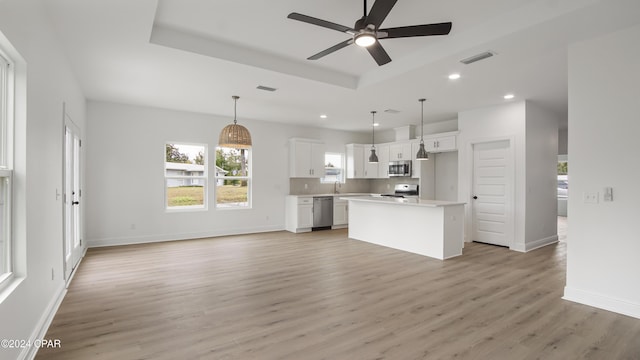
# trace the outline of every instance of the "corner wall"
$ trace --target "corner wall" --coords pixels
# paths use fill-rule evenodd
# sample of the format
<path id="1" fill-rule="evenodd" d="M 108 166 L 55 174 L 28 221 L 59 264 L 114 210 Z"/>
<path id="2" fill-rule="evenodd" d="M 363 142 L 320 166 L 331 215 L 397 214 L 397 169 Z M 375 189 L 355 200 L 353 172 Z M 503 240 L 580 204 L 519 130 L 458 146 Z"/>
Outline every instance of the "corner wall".
<path id="1" fill-rule="evenodd" d="M 640 169 L 635 159 L 640 150 L 638 138 L 640 131 L 640 73 L 637 69 L 640 56 L 640 25 L 628 29 L 572 45 L 569 49 L 569 117 L 568 150 L 570 157 L 570 174 L 571 186 L 568 203 L 569 209 L 567 247 L 567 279 L 564 298 L 570 300 L 640 318 L 640 239 L 638 227 L 638 200 L 640 196 Z M 603 202 L 603 187 L 613 187 L 613 202 Z M 585 193 L 597 194 L 598 203 L 587 203 L 582 199 Z"/>
<path id="2" fill-rule="evenodd" d="M 459 156 L 458 171 L 459 175 L 458 200 L 467 203 L 465 210 L 465 241 L 471 241 L 471 213 L 473 177 L 473 144 L 499 140 L 509 140 L 513 167 L 512 173 L 514 189 L 510 190 L 514 200 L 509 216 L 513 219 L 513 239 L 510 246 L 512 250 L 525 252 L 557 241 L 556 165 L 557 161 L 557 129 L 558 119 L 556 115 L 541 108 L 529 101 L 520 101 L 502 105 L 466 111 L 459 113 Z"/>
<path id="3" fill-rule="evenodd" d="M 557 241 L 557 173 L 558 125 L 559 117 L 532 102 L 528 101 L 526 105 L 526 199 L 525 252 Z"/>
<path id="4" fill-rule="evenodd" d="M 26 114 L 16 120 L 16 129 L 14 184 L 14 221 L 13 235 L 17 250 L 16 275 L 21 281 L 0 303 L 0 339 L 34 340 L 41 338 L 66 290 L 63 275 L 62 198 L 56 195 L 62 192 L 63 147 L 63 103 L 67 104 L 67 112 L 81 129 L 85 129 L 85 99 L 51 26 L 40 1 L 30 0 L 0 0 L 0 30 L 26 61 L 26 80 L 23 75 L 18 81 L 26 81 Z M 19 359 L 32 357 L 37 349 L 26 347 L 22 349 L 0 348 L 0 359 Z"/>

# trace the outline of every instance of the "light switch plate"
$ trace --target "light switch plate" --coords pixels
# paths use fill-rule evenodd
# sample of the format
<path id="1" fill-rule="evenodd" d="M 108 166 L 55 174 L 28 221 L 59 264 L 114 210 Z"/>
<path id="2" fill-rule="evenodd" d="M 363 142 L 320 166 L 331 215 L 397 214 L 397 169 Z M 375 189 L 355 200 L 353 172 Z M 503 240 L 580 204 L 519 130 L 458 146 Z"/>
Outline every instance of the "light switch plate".
<path id="1" fill-rule="evenodd" d="M 584 203 L 588 203 L 597 204 L 599 199 L 599 193 L 597 192 L 584 192 L 583 195 L 583 201 Z"/>
<path id="2" fill-rule="evenodd" d="M 603 201 L 608 202 L 614 201 L 613 200 L 613 194 L 612 187 L 605 187 L 603 193 Z"/>

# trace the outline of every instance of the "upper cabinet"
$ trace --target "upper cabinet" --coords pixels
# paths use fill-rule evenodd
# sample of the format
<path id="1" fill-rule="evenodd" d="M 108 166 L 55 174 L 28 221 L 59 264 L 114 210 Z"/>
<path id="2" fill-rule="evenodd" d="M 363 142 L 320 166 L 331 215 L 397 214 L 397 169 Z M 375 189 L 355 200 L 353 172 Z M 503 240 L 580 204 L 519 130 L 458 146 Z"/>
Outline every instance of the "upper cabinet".
<path id="1" fill-rule="evenodd" d="M 368 159 L 370 155 L 371 145 L 369 144 L 348 144 L 346 147 L 346 162 L 347 170 L 346 174 L 348 179 L 366 179 L 379 178 L 381 173 L 380 170 L 381 163 L 369 163 Z M 384 158 L 384 150 L 380 146 L 376 146 L 376 152 L 381 162 Z"/>
<path id="2" fill-rule="evenodd" d="M 364 145 L 360 144 L 347 144 L 346 147 L 346 165 L 347 169 L 346 174 L 348 179 L 358 179 L 365 178 L 364 171 Z"/>
<path id="3" fill-rule="evenodd" d="M 449 133 L 444 133 L 425 136 L 424 141 L 427 152 L 432 153 L 452 151 L 457 151 L 457 136 L 458 132 L 451 132 Z"/>
<path id="4" fill-rule="evenodd" d="M 324 176 L 324 166 L 325 144 L 317 140 L 305 139 L 300 139 L 294 138 L 289 141 L 290 154 L 289 158 L 290 166 L 290 177 L 295 178 L 320 178 Z"/>
<path id="5" fill-rule="evenodd" d="M 389 149 L 389 161 L 408 160 L 412 160 L 412 146 L 410 141 L 399 142 L 390 144 Z"/>
<path id="6" fill-rule="evenodd" d="M 378 167 L 377 178 L 387 178 L 390 176 L 388 175 L 390 156 L 390 144 L 381 144 L 376 146 L 376 152 L 378 156 L 379 160 Z"/>

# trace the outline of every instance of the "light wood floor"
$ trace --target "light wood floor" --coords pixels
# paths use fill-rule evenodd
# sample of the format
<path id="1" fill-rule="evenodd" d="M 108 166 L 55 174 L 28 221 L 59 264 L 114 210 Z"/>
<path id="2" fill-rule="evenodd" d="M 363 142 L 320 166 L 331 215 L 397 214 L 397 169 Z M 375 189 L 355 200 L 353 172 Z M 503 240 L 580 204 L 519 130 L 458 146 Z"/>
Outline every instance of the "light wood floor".
<path id="1" fill-rule="evenodd" d="M 88 251 L 45 338 L 61 340 L 62 349 L 41 349 L 37 359 L 333 359 L 640 359 L 640 320 L 562 300 L 565 277 L 565 242 L 524 254 L 489 245 L 467 244 L 462 257 L 441 261 L 348 239 L 346 229 L 294 235 L 286 232 L 95 249 Z"/>

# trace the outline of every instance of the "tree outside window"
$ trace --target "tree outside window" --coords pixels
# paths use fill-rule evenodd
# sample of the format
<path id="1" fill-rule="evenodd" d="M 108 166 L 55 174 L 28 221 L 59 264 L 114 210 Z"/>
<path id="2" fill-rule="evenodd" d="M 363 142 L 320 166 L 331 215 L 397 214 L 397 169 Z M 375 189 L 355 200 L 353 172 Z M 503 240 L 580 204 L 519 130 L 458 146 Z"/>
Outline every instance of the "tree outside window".
<path id="1" fill-rule="evenodd" d="M 251 154 L 250 149 L 242 149 L 219 147 L 216 150 L 216 208 L 249 208 L 251 205 Z"/>

